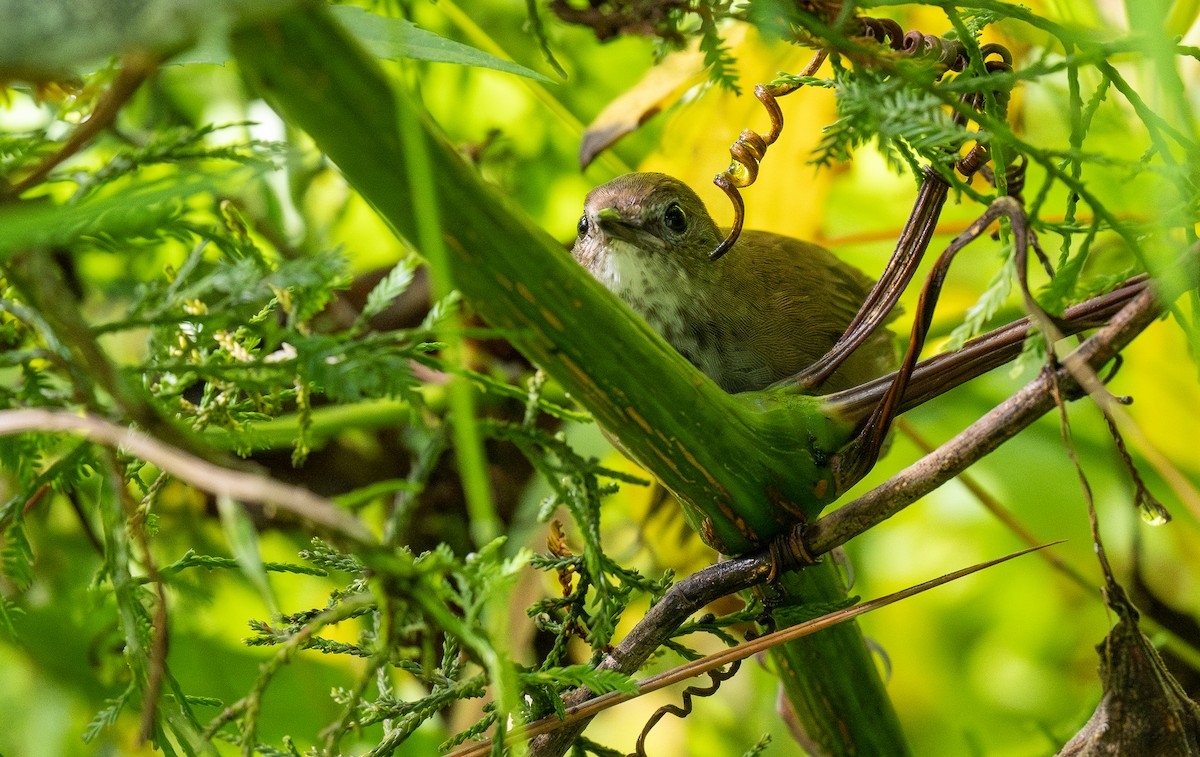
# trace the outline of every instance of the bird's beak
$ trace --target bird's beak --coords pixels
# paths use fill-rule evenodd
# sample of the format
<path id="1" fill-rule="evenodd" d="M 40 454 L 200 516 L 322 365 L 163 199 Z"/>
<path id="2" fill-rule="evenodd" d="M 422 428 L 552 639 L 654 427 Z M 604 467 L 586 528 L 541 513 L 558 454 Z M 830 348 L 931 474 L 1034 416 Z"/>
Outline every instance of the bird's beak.
<path id="1" fill-rule="evenodd" d="M 608 207 L 598 211 L 596 215 L 596 219 L 602 226 L 619 225 L 628 225 L 617 209 Z"/>
<path id="2" fill-rule="evenodd" d="M 615 207 L 605 207 L 596 212 L 595 217 L 596 221 L 607 236 L 641 246 L 659 246 L 662 242 L 643 230 L 641 224 L 629 218 Z"/>
<path id="3" fill-rule="evenodd" d="M 617 208 L 606 207 L 596 211 L 595 220 L 605 236 L 632 243 L 637 241 L 639 230 L 637 225 L 629 222 Z"/>

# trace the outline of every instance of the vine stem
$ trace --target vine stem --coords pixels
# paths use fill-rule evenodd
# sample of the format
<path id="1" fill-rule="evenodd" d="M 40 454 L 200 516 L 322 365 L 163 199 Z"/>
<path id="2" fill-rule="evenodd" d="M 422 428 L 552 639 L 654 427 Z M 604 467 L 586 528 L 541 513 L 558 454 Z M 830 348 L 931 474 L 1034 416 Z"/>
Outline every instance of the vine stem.
<path id="1" fill-rule="evenodd" d="M 1106 363 L 1162 313 L 1162 303 L 1153 288 L 1147 288 L 1113 317 L 1111 321 L 1067 356 L 1057 369 L 1044 371 L 1015 394 L 935 450 L 879 486 L 820 519 L 804 530 L 803 543 L 810 555 L 824 553 L 885 520 L 940 486 L 1000 446 L 1054 407 L 1053 389 L 1057 384 L 1067 396 L 1079 393 L 1081 388 L 1076 376 L 1082 368 L 1090 367 L 1093 371 Z"/>

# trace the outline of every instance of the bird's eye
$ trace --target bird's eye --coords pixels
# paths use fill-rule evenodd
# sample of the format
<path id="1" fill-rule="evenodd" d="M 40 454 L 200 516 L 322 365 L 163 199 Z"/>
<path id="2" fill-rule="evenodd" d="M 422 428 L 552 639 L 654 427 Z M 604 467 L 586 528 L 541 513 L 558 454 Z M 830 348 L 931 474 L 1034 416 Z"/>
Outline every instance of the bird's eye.
<path id="1" fill-rule="evenodd" d="M 670 230 L 677 233 L 682 233 L 686 227 L 686 220 L 684 212 L 678 203 L 671 203 L 664 212 L 663 221 L 666 227 Z"/>
<path id="2" fill-rule="evenodd" d="M 587 215 L 585 213 L 579 220 L 577 226 L 577 232 L 580 237 L 586 236 L 588 234 L 590 225 Z"/>

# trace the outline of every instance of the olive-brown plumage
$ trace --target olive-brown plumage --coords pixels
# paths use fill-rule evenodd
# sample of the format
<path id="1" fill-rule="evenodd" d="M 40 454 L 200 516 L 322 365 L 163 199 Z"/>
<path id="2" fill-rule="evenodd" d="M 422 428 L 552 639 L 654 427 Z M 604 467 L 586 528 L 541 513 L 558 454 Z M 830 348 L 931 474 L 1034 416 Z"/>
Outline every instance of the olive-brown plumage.
<path id="1" fill-rule="evenodd" d="M 587 197 L 573 252 L 578 261 L 652 326 L 680 353 L 729 393 L 757 390 L 794 375 L 825 354 L 847 327 L 871 288 L 871 280 L 821 247 L 786 236 L 757 231 L 744 231 L 731 252 L 713 263 L 707 257 L 724 237 L 697 195 L 681 181 L 660 173 L 635 173 L 622 176 L 592 190 Z M 819 388 L 823 393 L 861 384 L 890 370 L 897 360 L 889 331 L 880 328 Z"/>

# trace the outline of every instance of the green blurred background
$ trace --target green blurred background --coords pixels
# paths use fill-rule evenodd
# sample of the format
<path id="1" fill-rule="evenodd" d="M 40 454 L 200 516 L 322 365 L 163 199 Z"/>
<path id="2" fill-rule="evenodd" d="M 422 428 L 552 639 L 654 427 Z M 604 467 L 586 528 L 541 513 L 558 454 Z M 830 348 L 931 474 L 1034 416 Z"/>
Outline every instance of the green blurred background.
<path id="1" fill-rule="evenodd" d="M 671 73 L 644 80 L 655 64 L 655 44 L 638 38 L 599 43 L 587 29 L 566 27 L 544 12 L 548 42 L 569 76 L 548 84 L 455 64 L 406 63 L 394 72 L 414 86 L 451 141 L 466 147 L 483 145 L 481 171 L 556 238 L 570 241 L 586 190 L 621 171 L 642 168 L 674 173 L 698 188 L 720 222 L 729 220 L 728 207 L 710 181 L 729 162 L 725 150 L 743 128 L 764 129 L 766 116 L 746 90 L 782 71 L 797 71 L 809 53 L 740 28 L 727 30 L 744 91 L 741 97 L 704 85 L 695 53 L 670 57 Z M 1082 724 L 1099 698 L 1095 648 L 1113 620 L 1094 589 L 1085 589 L 1035 555 L 879 611 L 861 621 L 889 672 L 889 689 L 917 755 L 1025 756 L 1050 754 Z M 9 757 L 149 752 L 135 743 L 136 715 L 129 712 L 88 745 L 81 739 L 86 725 L 122 687 L 111 651 L 121 643 L 112 606 L 89 586 L 100 563 L 69 512 L 57 506 L 30 516 L 36 575 L 15 624 L 16 636 L 0 638 L 0 752 Z M 1128 413 L 1145 436 L 1132 447 L 1148 486 L 1176 516 L 1166 527 L 1143 524 L 1132 502 L 1132 489 L 1098 411 L 1086 401 L 1071 406 L 1074 439 L 1092 486 L 1106 544 L 1122 579 L 1128 579 L 1137 553 L 1142 577 L 1153 593 L 1187 616 L 1200 616 L 1198 516 L 1145 460 L 1154 449 L 1194 486 L 1200 475 L 1200 387 L 1185 333 L 1168 317 L 1135 341 L 1110 389 L 1135 400 Z M 805 88 L 783 102 L 787 127 L 747 197 L 748 225 L 818 240 L 871 274 L 880 270 L 916 196 L 912 177 L 893 175 L 869 146 L 846 165 L 818 170 L 806 161 L 835 113 L 829 92 Z M 861 596 L 873 597 L 1018 548 L 1024 542 L 954 481 L 846 547 Z M 971 476 L 1042 541 L 1064 540 L 1053 553 L 1099 585 L 1080 484 L 1061 440 L 1056 417 L 1039 422 L 971 469 Z M 266 618 L 267 609 L 236 573 L 195 573 L 172 596 L 170 668 L 188 692 L 229 703 L 248 690 L 267 651 L 243 646 L 247 618 Z M 740 755 L 765 732 L 775 735 L 768 756 L 797 753 L 776 710 L 776 684 L 769 673 L 753 662 L 686 721 L 665 720 L 650 741 L 655 754 Z M 167 66 L 122 117 L 148 124 L 165 108 L 199 123 L 251 120 L 255 137 L 284 137 L 272 112 L 249 100 L 234 65 Z M 319 248 L 342 246 L 357 272 L 394 263 L 404 248 L 331 173 L 303 206 L 289 210 Z M 405 4 L 417 24 L 447 37 L 500 53 L 554 78 L 528 33 L 522 4 L 497 0 Z M 309 653 L 272 683 L 261 720 L 265 742 L 292 733 L 303 750 L 337 711 L 329 690 L 350 680 L 348 664 Z M 678 519 L 646 515 L 646 492 L 629 486 L 609 502 L 606 537 L 613 553 L 644 568 L 691 571 L 713 558 L 695 539 L 682 538 Z M 935 445 L 953 435 L 1034 376 L 1029 366 L 1019 373 L 1004 367 L 907 415 L 912 428 Z M 99 321 L 123 310 L 136 283 L 179 261 L 183 250 L 164 245 L 129 262 L 97 251 L 80 258 L 80 270 L 97 285 L 87 307 Z M 1032 142 L 1053 150 L 1066 146 L 1065 76 L 1052 73 L 1018 88 L 1012 111 L 1015 129 Z M 935 351 L 996 274 L 998 244 L 984 239 L 968 251 L 953 273 L 933 329 Z M 203 503 L 181 488 L 166 511 L 155 549 L 167 560 L 187 551 L 228 554 L 219 526 L 203 516 Z M 1091 168 L 1088 187 L 1126 218 L 1153 220 L 1164 206 L 1164 189 L 1155 174 Z M 666 107 L 584 172 L 576 158 L 584 127 L 619 97 L 614 116 L 635 119 L 653 106 Z M 1132 157 L 1150 144 L 1125 102 L 1110 96 L 1088 138 L 1088 151 Z M 1027 2 L 1042 16 L 1119 35 L 1127 21 L 1121 2 Z M 649 712 L 678 695 L 672 691 L 617 708 L 598 719 L 589 734 L 626 751 Z M 10 131 L 54 122 L 59 108 L 16 87 L 0 113 L 0 128 Z M 319 606 L 332 584 L 309 576 L 273 575 L 272 583 L 284 606 Z M 1018 66 L 1045 53 L 1046 37 L 1029 25 L 1006 23 L 994 34 L 1017 53 Z M 1152 63 L 1132 54 L 1113 60 L 1152 105 L 1162 100 Z M 904 433 L 859 491 L 880 482 L 923 454 Z M 294 560 L 306 537 L 272 531 L 262 537 L 264 559 Z M 948 23 L 935 9 L 892 9 L 904 26 L 942 33 Z M 948 207 L 935 247 L 946 242 L 981 210 L 969 201 Z M 567 430 L 574 443 L 623 465 L 591 426 Z M 431 727 L 397 754 L 431 755 L 446 732 Z M 1112 244 L 1093 261 L 1097 273 L 1118 271 L 1130 263 Z M 1200 96 L 1196 60 L 1184 60 L 1180 75 L 1192 103 Z M 135 333 L 109 346 L 133 361 L 142 348 Z M 1186 43 L 1194 34 L 1185 7 L 1173 17 Z M 556 588 L 535 579 L 522 589 L 527 599 Z M 542 548 L 542 527 L 525 522 L 531 548 Z M 84 167 L 104 161 L 103 144 L 79 159 Z M 535 485 L 525 496 L 527 514 L 544 492 Z M 995 321 L 1020 315 L 1015 296 Z M 260 199 L 272 191 L 264 185 L 246 193 Z M 202 721 L 218 711 L 200 706 Z"/>

